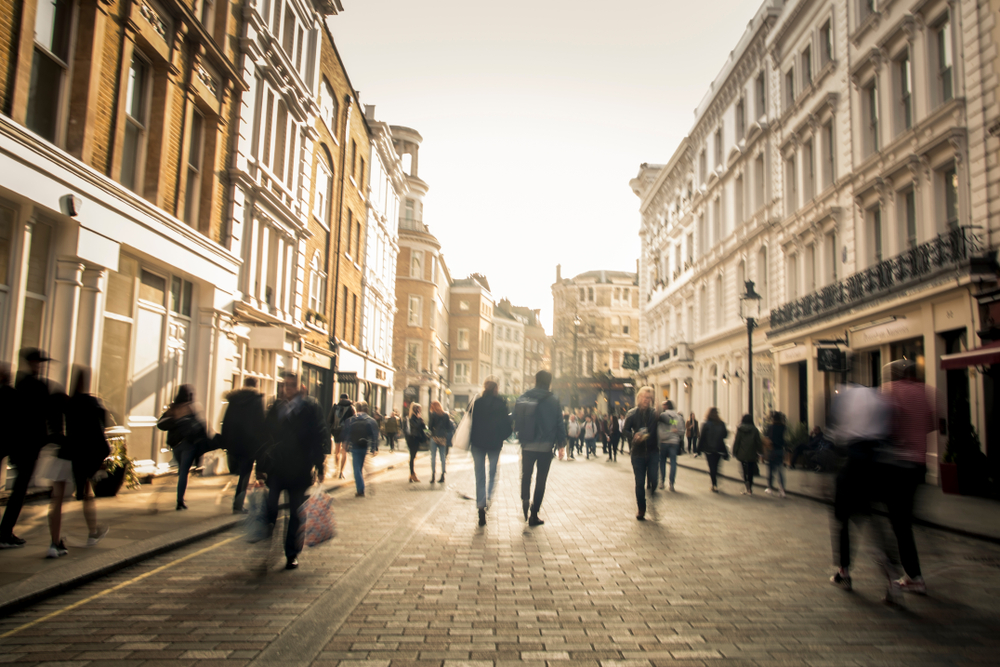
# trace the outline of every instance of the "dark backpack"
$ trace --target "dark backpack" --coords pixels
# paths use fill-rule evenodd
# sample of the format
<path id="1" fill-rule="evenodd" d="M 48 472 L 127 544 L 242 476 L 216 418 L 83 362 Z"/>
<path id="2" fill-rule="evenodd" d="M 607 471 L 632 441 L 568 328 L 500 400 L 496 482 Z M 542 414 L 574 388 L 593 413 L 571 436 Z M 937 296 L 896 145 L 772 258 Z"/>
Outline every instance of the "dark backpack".
<path id="1" fill-rule="evenodd" d="M 370 429 L 365 419 L 357 416 L 351 423 L 351 428 L 346 439 L 352 446 L 368 448 L 371 444 L 370 439 Z"/>
<path id="2" fill-rule="evenodd" d="M 343 441 L 340 437 L 343 423 L 347 412 L 352 406 L 348 406 L 338 405 L 334 407 L 333 418 L 331 421 L 331 434 L 337 442 Z"/>
<path id="3" fill-rule="evenodd" d="M 539 400 L 525 396 L 521 396 L 517 400 L 514 407 L 514 420 L 519 442 L 522 444 L 534 442 L 538 434 L 536 413 L 539 405 L 547 396 Z"/>

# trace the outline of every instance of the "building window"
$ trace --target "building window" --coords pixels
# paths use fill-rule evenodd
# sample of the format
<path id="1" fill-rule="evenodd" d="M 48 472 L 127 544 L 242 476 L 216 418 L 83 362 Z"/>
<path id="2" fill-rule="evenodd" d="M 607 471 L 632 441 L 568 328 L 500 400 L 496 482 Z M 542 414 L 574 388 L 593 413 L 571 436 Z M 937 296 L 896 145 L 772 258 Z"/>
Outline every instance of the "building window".
<path id="1" fill-rule="evenodd" d="M 454 370 L 453 381 L 458 384 L 470 384 L 471 365 L 466 362 L 454 362 Z"/>
<path id="2" fill-rule="evenodd" d="M 459 306 L 460 310 L 464 311 L 468 311 L 470 309 L 470 305 L 468 301 L 464 300 L 463 300 L 459 302 Z"/>
<path id="3" fill-rule="evenodd" d="M 717 197 L 713 202 L 712 217 L 712 233 L 711 244 L 714 245 L 720 242 L 722 237 L 723 224 L 722 223 L 722 208 L 721 197 Z"/>
<path id="4" fill-rule="evenodd" d="M 591 286 L 590 288 L 587 288 L 587 296 L 588 296 L 587 300 L 590 302 L 594 302 L 594 296 L 595 298 L 594 290 Z"/>
<path id="5" fill-rule="evenodd" d="M 320 261 L 319 253 L 314 253 L 310 269 L 309 305 L 309 309 L 318 314 L 325 314 L 326 306 L 326 300 L 327 278 Z"/>
<path id="6" fill-rule="evenodd" d="M 423 251 L 411 249 L 410 274 L 410 278 L 419 279 L 423 280 L 424 276 L 423 265 L 424 253 Z"/>
<path id="7" fill-rule="evenodd" d="M 821 27 L 819 35 L 820 37 L 820 48 L 821 66 L 824 66 L 834 59 L 834 50 L 832 30 L 831 20 L 828 19 Z"/>
<path id="8" fill-rule="evenodd" d="M 959 225 L 958 186 L 957 172 L 953 165 L 941 172 L 941 179 L 943 187 L 944 218 L 946 231 L 951 231 L 957 229 Z"/>
<path id="9" fill-rule="evenodd" d="M 630 335 L 630 319 L 626 317 L 622 319 L 621 330 L 621 335 Z"/>
<path id="10" fill-rule="evenodd" d="M 756 116 L 758 120 L 766 115 L 766 89 L 765 74 L 762 70 L 758 75 L 755 81 L 755 102 Z"/>
<path id="11" fill-rule="evenodd" d="M 868 242 L 869 246 L 868 261 L 869 266 L 873 266 L 883 260 L 883 233 L 880 206 L 867 210 L 866 218 L 868 225 Z"/>
<path id="12" fill-rule="evenodd" d="M 784 89 L 783 110 L 786 111 L 792 107 L 795 101 L 796 94 L 795 85 L 795 69 L 793 65 L 784 75 Z"/>
<path id="13" fill-rule="evenodd" d="M 704 184 L 707 180 L 707 155 L 706 150 L 707 149 L 703 148 L 700 154 L 699 159 L 699 183 Z"/>
<path id="14" fill-rule="evenodd" d="M 785 197 L 786 201 L 786 215 L 790 215 L 796 211 L 798 207 L 797 176 L 796 172 L 795 157 L 794 152 L 784 160 Z"/>
<path id="15" fill-rule="evenodd" d="M 904 52 L 903 56 L 896 61 L 894 69 L 897 106 L 896 115 L 897 135 L 902 132 L 912 127 L 912 76 L 911 63 L 908 52 Z"/>
<path id="16" fill-rule="evenodd" d="M 735 113 L 736 133 L 735 140 L 738 142 L 744 138 L 746 126 L 746 118 L 745 99 L 741 98 L 737 104 Z"/>
<path id="17" fill-rule="evenodd" d="M 878 94 L 876 82 L 873 78 L 862 90 L 862 117 L 864 121 L 864 155 L 870 155 L 879 150 L 879 117 Z"/>
<path id="18" fill-rule="evenodd" d="M 715 323 L 717 329 L 721 329 L 724 325 L 724 311 L 723 307 L 724 299 L 724 294 L 723 287 L 724 283 L 723 276 L 719 275 L 716 280 L 715 293 L 716 300 L 715 309 Z"/>
<path id="19" fill-rule="evenodd" d="M 815 292 L 817 288 L 817 259 L 816 244 L 810 244 L 806 250 L 806 262 L 804 267 L 806 274 L 806 281 L 805 286 L 807 294 Z"/>
<path id="20" fill-rule="evenodd" d="M 414 326 L 418 327 L 422 326 L 422 297 L 417 295 L 410 295 L 408 299 L 408 326 Z"/>
<path id="21" fill-rule="evenodd" d="M 326 124 L 331 134 L 336 137 L 337 133 L 338 103 L 333 88 L 325 78 L 322 81 L 320 93 L 320 113 L 321 117 Z"/>
<path id="22" fill-rule="evenodd" d="M 904 247 L 907 249 L 912 249 L 916 247 L 918 243 L 917 238 L 917 229 L 915 199 L 915 190 L 912 187 L 902 194 L 900 210 L 902 221 L 901 227 L 904 234 Z"/>
<path id="23" fill-rule="evenodd" d="M 768 308 L 768 277 L 767 248 L 762 246 L 758 253 L 757 264 L 757 290 L 761 297 L 761 306 L 762 312 Z"/>
<path id="24" fill-rule="evenodd" d="M 859 0 L 859 24 L 863 22 L 876 11 L 875 0 Z"/>
<path id="25" fill-rule="evenodd" d="M 935 39 L 937 74 L 937 103 L 942 104 L 950 100 L 954 97 L 953 82 L 953 58 L 951 29 L 949 20 L 946 18 L 935 27 Z"/>
<path id="26" fill-rule="evenodd" d="M 703 212 L 698 219 L 697 231 L 698 235 L 698 243 L 699 257 L 704 256 L 707 251 L 708 244 L 706 219 Z"/>
<path id="27" fill-rule="evenodd" d="M 406 369 L 412 371 L 419 371 L 421 363 L 421 343 L 417 341 L 407 341 Z"/>
<path id="28" fill-rule="evenodd" d="M 693 264 L 694 260 L 694 232 L 687 233 L 685 244 L 687 251 L 687 264 L 689 265 Z"/>
<path id="29" fill-rule="evenodd" d="M 196 109 L 192 113 L 190 130 L 187 175 L 185 198 L 185 221 L 190 225 L 197 228 L 200 211 L 202 176 L 203 170 L 202 166 L 204 149 L 204 132 L 205 120 L 203 115 Z"/>
<path id="30" fill-rule="evenodd" d="M 797 254 L 793 254 L 788 257 L 787 266 L 787 301 L 793 301 L 798 298 L 799 294 L 798 267 L 798 258 Z"/>
<path id="31" fill-rule="evenodd" d="M 827 285 L 837 282 L 838 274 L 837 270 L 838 256 L 836 238 L 835 232 L 831 232 L 826 235 L 825 243 L 827 259 L 825 269 L 825 281 Z"/>
<path id="32" fill-rule="evenodd" d="M 833 121 L 832 119 L 822 127 L 823 154 L 822 183 L 824 189 L 832 185 L 834 181 L 835 167 L 834 161 L 835 153 L 834 132 Z"/>
<path id="33" fill-rule="evenodd" d="M 148 103 L 151 69 L 149 65 L 136 51 L 132 59 L 126 84 L 126 112 L 121 167 L 120 182 L 129 189 L 141 194 L 142 170 L 144 159 L 147 134 L 148 112 Z"/>
<path id="34" fill-rule="evenodd" d="M 61 130 L 65 104 L 64 93 L 69 66 L 73 6 L 71 0 L 47 0 L 38 3 L 35 20 L 35 45 L 32 63 L 26 119 L 27 128 L 53 143 L 62 143 Z"/>
<path id="35" fill-rule="evenodd" d="M 459 328 L 457 331 L 457 350 L 469 350 L 469 330 L 466 328 Z"/>
<path id="36" fill-rule="evenodd" d="M 332 199 L 332 172 L 324 150 L 322 151 L 320 159 L 318 160 L 315 187 L 313 215 L 325 226 L 329 226 L 329 206 Z"/>
<path id="37" fill-rule="evenodd" d="M 801 60 L 803 87 L 804 89 L 811 85 L 813 81 L 812 66 L 812 58 L 811 47 L 807 46 L 801 55 Z"/>
<path id="38" fill-rule="evenodd" d="M 701 306 L 700 310 L 699 333 L 702 336 L 706 335 L 708 331 L 708 321 L 709 305 L 707 302 L 707 288 L 702 284 L 700 291 L 700 302 Z"/>
<path id="39" fill-rule="evenodd" d="M 814 152 L 814 146 L 813 139 L 811 138 L 804 143 L 802 152 L 803 166 L 803 189 L 804 201 L 810 201 L 815 195 L 815 175 Z"/>
<path id="40" fill-rule="evenodd" d="M 765 204 L 765 161 L 764 154 L 760 153 L 756 158 L 754 162 L 754 179 L 755 201 L 754 200 L 755 210 L 760 210 Z"/>
<path id="41" fill-rule="evenodd" d="M 723 166 L 724 162 L 723 128 L 719 127 L 716 131 L 714 139 L 715 159 L 715 165 L 717 168 Z"/>

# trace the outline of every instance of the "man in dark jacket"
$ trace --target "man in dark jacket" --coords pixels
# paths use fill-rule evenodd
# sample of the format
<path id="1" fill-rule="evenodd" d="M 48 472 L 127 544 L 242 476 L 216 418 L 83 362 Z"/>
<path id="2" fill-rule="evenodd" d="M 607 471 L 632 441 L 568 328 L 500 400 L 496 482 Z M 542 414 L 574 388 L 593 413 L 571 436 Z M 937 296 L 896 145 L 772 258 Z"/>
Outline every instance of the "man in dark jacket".
<path id="1" fill-rule="evenodd" d="M 324 448 L 330 437 L 319 404 L 300 387 L 297 374 L 287 373 L 283 376 L 282 397 L 273 403 L 266 416 L 265 426 L 268 443 L 262 451 L 258 466 L 266 475 L 269 492 L 267 505 L 268 521 L 272 526 L 276 524 L 281 491 L 287 491 L 289 500 L 289 517 L 285 539 L 286 570 L 298 568 L 297 555 L 300 549 L 296 536 L 300 524 L 299 509 L 304 502 L 306 492 L 313 481 L 313 469 L 323 469 Z"/>
<path id="2" fill-rule="evenodd" d="M 549 390 L 553 376 L 548 371 L 542 370 L 536 373 L 536 386 L 525 393 L 515 403 L 515 427 L 522 448 L 521 489 L 523 512 L 530 526 L 536 526 L 544 523 L 538 516 L 544 494 L 547 477 L 553 456 L 553 449 L 562 446 L 566 440 L 566 433 L 559 401 Z M 533 500 L 529 505 L 532 471 L 536 465 L 538 471 Z"/>
<path id="3" fill-rule="evenodd" d="M 246 491 L 256 458 L 263 441 L 264 431 L 264 408 L 263 397 L 257 390 L 257 380 L 251 376 L 244 379 L 244 388 L 232 391 L 228 396 L 228 406 L 222 424 L 222 434 L 224 445 L 232 457 L 235 467 L 233 471 L 239 474 L 233 506 L 233 513 L 242 513 Z"/>
<path id="4" fill-rule="evenodd" d="M 15 434 L 9 449 L 10 461 L 17 469 L 17 476 L 0 525 L 0 548 L 18 548 L 24 546 L 25 540 L 16 536 L 13 532 L 33 475 L 38 457 L 48 438 L 48 420 L 50 409 L 50 389 L 48 383 L 41 376 L 42 365 L 51 359 L 41 350 L 31 348 L 24 351 L 24 359 L 30 371 L 21 375 L 15 384 L 14 392 L 16 415 L 13 421 Z"/>
<path id="5" fill-rule="evenodd" d="M 636 519 L 644 521 L 647 507 L 645 491 L 645 487 L 649 486 L 651 490 L 655 490 L 657 482 L 656 463 L 658 459 L 657 414 L 653 406 L 653 387 L 643 386 L 636 395 L 636 407 L 627 412 L 622 430 L 622 437 L 629 445 L 635 481 L 635 491 L 638 509 Z"/>
<path id="6" fill-rule="evenodd" d="M 346 464 L 347 450 L 345 443 L 347 434 L 343 432 L 343 425 L 356 413 L 353 404 L 346 393 L 341 395 L 339 402 L 334 405 L 329 415 L 329 429 L 335 443 L 334 462 L 338 469 L 338 478 L 344 479 L 343 470 Z"/>
<path id="7" fill-rule="evenodd" d="M 506 401 L 498 393 L 498 383 L 495 377 L 491 376 L 484 381 L 484 391 L 471 405 L 471 424 L 469 440 L 470 450 L 473 458 L 476 483 L 476 498 L 480 526 L 486 525 L 486 511 L 493 493 L 500 453 L 505 440 L 512 432 L 512 425 Z M 489 458 L 489 475 L 487 483 L 486 462 Z"/>

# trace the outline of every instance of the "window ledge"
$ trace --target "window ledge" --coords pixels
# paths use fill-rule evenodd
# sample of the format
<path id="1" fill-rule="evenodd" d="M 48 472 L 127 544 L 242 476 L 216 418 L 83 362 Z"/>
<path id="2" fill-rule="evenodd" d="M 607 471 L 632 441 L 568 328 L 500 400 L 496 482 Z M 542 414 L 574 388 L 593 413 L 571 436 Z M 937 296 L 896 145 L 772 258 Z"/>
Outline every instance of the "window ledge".
<path id="1" fill-rule="evenodd" d="M 328 336 L 329 331 L 322 325 L 318 325 L 312 322 L 305 321 L 306 327 L 313 330 Z"/>

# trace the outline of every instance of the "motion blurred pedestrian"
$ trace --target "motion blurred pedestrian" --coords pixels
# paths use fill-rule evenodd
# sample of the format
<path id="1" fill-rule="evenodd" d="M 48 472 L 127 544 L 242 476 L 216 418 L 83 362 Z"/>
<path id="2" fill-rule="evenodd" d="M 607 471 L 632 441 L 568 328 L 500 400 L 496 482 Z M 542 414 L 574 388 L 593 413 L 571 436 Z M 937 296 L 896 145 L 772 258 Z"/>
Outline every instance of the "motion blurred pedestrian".
<path id="1" fill-rule="evenodd" d="M 657 424 L 657 415 L 653 405 L 654 389 L 650 386 L 643 386 L 636 395 L 636 406 L 627 413 L 622 430 L 622 437 L 630 443 L 630 454 L 635 484 L 635 492 L 638 510 L 636 518 L 641 521 L 645 520 L 647 506 L 645 490 L 647 486 L 652 489 L 657 488 L 656 463 L 658 459 Z"/>
<path id="2" fill-rule="evenodd" d="M 356 487 L 356 497 L 365 497 L 364 464 L 366 456 L 371 450 L 371 443 L 378 440 L 378 424 L 368 413 L 369 407 L 366 401 L 359 401 L 354 404 L 355 412 L 344 424 L 342 428 L 346 438 L 346 443 L 351 453 L 354 479 Z"/>
<path id="3" fill-rule="evenodd" d="M 521 497 L 524 516 L 532 527 L 544 524 L 538 515 L 543 499 L 554 450 L 566 441 L 566 434 L 563 429 L 564 423 L 560 417 L 561 409 L 558 399 L 550 390 L 552 374 L 545 370 L 539 370 L 535 376 L 535 387 L 518 397 L 514 410 L 515 426 L 521 446 Z M 533 471 L 538 468 L 533 497 L 531 493 L 531 480 Z"/>
<path id="4" fill-rule="evenodd" d="M 575 451 L 577 450 L 581 431 L 581 426 L 576 415 L 571 413 L 569 417 L 569 421 L 567 426 L 568 446 L 568 457 L 571 459 L 575 459 Z"/>
<path id="5" fill-rule="evenodd" d="M 330 432 L 334 442 L 334 463 L 337 468 L 337 476 L 339 480 L 345 478 L 343 471 L 346 465 L 347 449 L 345 443 L 347 435 L 343 433 L 342 426 L 355 412 L 352 402 L 347 394 L 342 393 L 338 402 L 331 409 L 328 420 Z"/>
<path id="6" fill-rule="evenodd" d="M 422 409 L 420 405 L 416 403 L 411 403 L 410 408 L 409 417 L 405 423 L 405 436 L 409 453 L 410 483 L 420 482 L 415 473 L 414 464 L 420 445 L 427 441 L 426 426 L 421 416 Z"/>
<path id="7" fill-rule="evenodd" d="M 485 381 L 482 393 L 469 408 L 471 417 L 470 448 L 473 459 L 476 484 L 476 498 L 479 526 L 486 526 L 486 516 L 493 494 L 500 455 L 504 442 L 513 431 L 512 425 L 507 403 L 498 393 L 499 386 L 496 379 L 492 376 Z M 489 459 L 489 471 L 487 479 L 486 463 Z"/>
<path id="8" fill-rule="evenodd" d="M 596 443 L 597 429 L 593 416 L 587 416 L 583 426 L 583 435 L 585 443 L 586 453 L 586 459 L 589 459 L 592 453 L 596 458 Z"/>
<path id="9" fill-rule="evenodd" d="M 453 425 L 449 416 L 444 410 L 440 402 L 433 399 L 430 404 L 430 414 L 428 427 L 430 431 L 431 484 L 435 484 L 437 456 L 440 456 L 441 468 L 441 475 L 437 482 L 444 483 L 446 470 L 446 457 L 448 450 L 448 442 L 450 438 Z"/>
<path id="10" fill-rule="evenodd" d="M 387 417 L 384 423 L 384 429 L 388 447 L 390 452 L 395 452 L 395 442 L 400 429 L 399 424 L 399 420 L 397 411 L 393 410 L 389 417 Z"/>
<path id="11" fill-rule="evenodd" d="M 659 479 L 660 489 L 665 488 L 666 478 L 666 461 L 670 460 L 669 491 L 674 492 L 677 467 L 677 456 L 683 446 L 684 434 L 683 416 L 674 411 L 673 401 L 665 400 L 661 405 L 661 411 L 657 418 L 658 443 Z"/>
<path id="12" fill-rule="evenodd" d="M 892 528 L 897 541 L 899 554 L 904 574 L 897 582 L 903 591 L 926 595 L 926 585 L 923 579 L 913 532 L 913 508 L 916 490 L 924 481 L 926 473 L 926 447 L 927 435 L 936 429 L 935 408 L 937 401 L 932 399 L 926 386 L 917 379 L 915 362 L 903 359 L 888 364 L 891 381 L 883 385 L 883 393 L 891 410 L 892 418 L 889 445 L 879 466 L 886 484 L 886 504 Z"/>
<path id="13" fill-rule="evenodd" d="M 108 533 L 108 528 L 98 526 L 90 478 L 102 468 L 110 450 L 105 434 L 106 412 L 98 400 L 90 394 L 90 374 L 86 369 L 78 368 L 74 375 L 74 392 L 72 397 L 64 397 L 62 414 L 52 415 L 54 419 L 63 420 L 65 425 L 65 437 L 61 439 L 58 454 L 48 461 L 48 470 L 41 475 L 51 481 L 52 487 L 48 518 L 51 542 L 45 558 L 58 558 L 69 553 L 61 536 L 62 516 L 62 506 L 71 480 L 76 484 L 77 498 L 82 501 L 84 518 L 88 528 L 87 546 L 94 546 Z"/>
<path id="14" fill-rule="evenodd" d="M 306 394 L 295 373 L 284 373 L 281 397 L 271 405 L 265 417 L 266 442 L 262 456 L 265 460 L 263 467 L 258 461 L 258 469 L 263 468 L 268 489 L 267 518 L 272 530 L 277 523 L 281 492 L 287 492 L 289 513 L 284 544 L 286 561 L 285 570 L 298 568 L 297 556 L 301 548 L 297 534 L 300 524 L 299 510 L 305 500 L 307 490 L 313 484 L 314 472 L 321 481 L 324 476 L 324 449 L 331 438 L 319 404 Z"/>
<path id="15" fill-rule="evenodd" d="M 609 420 L 609 456 L 608 461 L 616 461 L 618 453 L 619 445 L 621 438 L 621 423 L 617 414 L 611 414 Z"/>
<path id="16" fill-rule="evenodd" d="M 699 423 L 694 412 L 691 412 L 688 420 L 686 423 L 686 434 L 687 438 L 688 452 L 696 456 L 699 456 L 698 443 L 700 433 L 699 428 Z"/>
<path id="17" fill-rule="evenodd" d="M 11 443 L 9 447 L 9 462 L 17 469 L 17 475 L 0 526 L 0 548 L 19 548 L 25 545 L 25 540 L 16 536 L 13 532 L 25 499 L 37 462 L 39 454 L 47 442 L 48 432 L 48 420 L 51 408 L 49 382 L 42 377 L 42 365 L 51 360 L 43 351 L 35 348 L 27 348 L 21 353 L 28 370 L 19 374 L 13 393 L 14 403 L 13 419 L 9 423 Z"/>
<path id="18" fill-rule="evenodd" d="M 227 396 L 228 407 L 223 418 L 221 430 L 224 445 L 230 455 L 235 466 L 231 471 L 238 475 L 233 506 L 233 513 L 242 513 L 247 489 L 255 461 L 264 440 L 264 427 L 265 415 L 263 395 L 257 391 L 258 381 L 253 377 L 245 377 L 243 388 L 231 391 Z"/>
<path id="19" fill-rule="evenodd" d="M 724 441 L 728 434 L 726 426 L 722 421 L 716 407 L 711 407 L 707 414 L 699 436 L 699 452 L 705 454 L 708 465 L 711 481 L 711 489 L 715 494 L 719 492 L 717 479 L 719 462 L 722 458 L 728 458 L 729 454 Z"/>
<path id="20" fill-rule="evenodd" d="M 178 464 L 177 501 L 176 510 L 186 510 L 185 496 L 190 469 L 208 440 L 208 435 L 206 425 L 194 400 L 194 393 L 191 385 L 185 383 L 179 387 L 172 403 L 159 419 L 157 423 L 158 428 L 167 432 L 166 441 L 171 448 Z"/>
<path id="21" fill-rule="evenodd" d="M 745 488 L 742 495 L 752 495 L 754 478 L 756 472 L 758 459 L 763 455 L 764 449 L 763 442 L 760 432 L 754 424 L 751 415 L 745 414 L 737 429 L 733 445 L 733 456 L 741 463 Z"/>
<path id="22" fill-rule="evenodd" d="M 784 414 L 776 411 L 771 413 L 771 422 L 765 433 L 765 447 L 768 465 L 768 479 L 765 493 L 770 494 L 774 493 L 773 481 L 777 476 L 778 492 L 781 498 L 785 498 L 785 481 L 784 464 L 786 437 L 786 428 Z"/>

